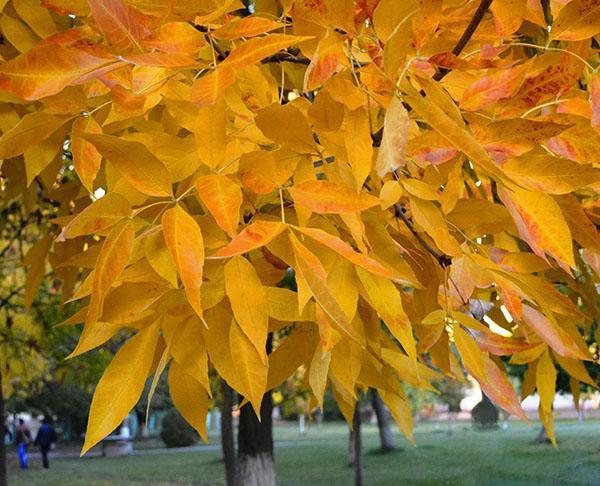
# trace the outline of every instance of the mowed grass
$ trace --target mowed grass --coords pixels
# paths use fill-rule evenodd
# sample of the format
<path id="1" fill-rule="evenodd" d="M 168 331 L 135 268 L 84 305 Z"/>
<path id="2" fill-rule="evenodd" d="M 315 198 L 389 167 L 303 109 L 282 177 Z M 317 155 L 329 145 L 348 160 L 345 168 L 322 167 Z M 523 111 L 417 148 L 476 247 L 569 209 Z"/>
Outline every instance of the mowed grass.
<path id="1" fill-rule="evenodd" d="M 431 424 L 417 425 L 415 435 L 417 447 L 413 447 L 397 432 L 395 438 L 399 450 L 388 454 L 377 453 L 378 439 L 376 426 L 363 425 L 366 484 L 371 485 L 511 485 L 579 484 L 600 485 L 600 421 L 589 421 L 582 424 L 575 422 L 559 422 L 555 425 L 560 449 L 533 443 L 540 426 L 511 422 L 509 429 L 486 432 L 473 431 L 469 424 L 456 424 L 452 435 L 446 435 L 444 424 L 439 431 Z M 10 485 L 74 485 L 213 485 L 224 484 L 223 468 L 218 451 L 192 450 L 181 452 L 152 451 L 152 455 L 137 455 L 121 458 L 54 459 L 48 472 L 41 470 L 38 459 L 31 459 L 31 469 L 23 472 L 10 465 Z M 300 436 L 293 425 L 276 426 L 275 439 L 284 442 L 275 450 L 279 484 L 304 486 L 323 485 L 353 485 L 352 469 L 347 466 L 347 429 L 342 423 L 311 427 L 307 434 Z"/>

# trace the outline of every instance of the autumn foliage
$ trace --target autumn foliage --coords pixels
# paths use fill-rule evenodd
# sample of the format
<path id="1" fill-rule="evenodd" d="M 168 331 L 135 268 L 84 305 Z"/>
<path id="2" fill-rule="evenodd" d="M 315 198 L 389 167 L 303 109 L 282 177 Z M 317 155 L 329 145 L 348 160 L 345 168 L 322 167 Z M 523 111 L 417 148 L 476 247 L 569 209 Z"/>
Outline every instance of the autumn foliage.
<path id="1" fill-rule="evenodd" d="M 598 67 L 599 0 L 499 0 L 481 2 L 457 0 L 256 0 L 249 9 L 238 0 L 44 0 L 1 1 L 0 144 L 2 205 L 17 200 L 33 209 L 40 197 L 56 206 L 51 235 L 32 248 L 24 263 L 35 269 L 27 287 L 34 293 L 46 261 L 62 283 L 63 300 L 80 300 L 81 309 L 63 325 L 84 324 L 73 358 L 119 336 L 128 336 L 95 389 L 84 452 L 115 429 L 138 401 L 147 378 L 167 371 L 171 398 L 186 420 L 204 436 L 213 369 L 258 411 L 263 395 L 303 366 L 312 407 L 320 406 L 329 385 L 346 419 L 351 420 L 359 389 L 376 388 L 404 433 L 411 439 L 412 415 L 403 385 L 428 388 L 443 375 L 463 380 L 465 369 L 499 407 L 526 420 L 519 401 L 537 389 L 541 398 L 539 414 L 551 437 L 556 366 L 571 374 L 573 386 L 592 381 L 582 364 L 596 353 L 600 256 L 598 193 L 600 178 L 600 81 Z M 504 370 L 506 361 L 528 365 L 522 395 L 518 397 Z M 297 291 L 277 286 L 292 271 Z M 275 336 L 275 350 L 268 356 L 265 345 L 270 332 Z"/>

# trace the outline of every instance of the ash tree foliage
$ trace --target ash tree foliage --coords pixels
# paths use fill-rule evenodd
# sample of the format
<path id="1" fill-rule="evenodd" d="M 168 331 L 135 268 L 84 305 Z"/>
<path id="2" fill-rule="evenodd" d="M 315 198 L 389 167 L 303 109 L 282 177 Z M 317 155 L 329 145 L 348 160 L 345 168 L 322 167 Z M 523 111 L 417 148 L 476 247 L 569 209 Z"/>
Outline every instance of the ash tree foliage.
<path id="1" fill-rule="evenodd" d="M 599 1 L 485 0 L 258 0 L 252 2 L 205 0 L 7 0 L 1 2 L 0 147 L 3 198 L 35 200 L 41 192 L 59 207 L 50 232 L 26 262 L 37 270 L 47 261 L 63 281 L 63 299 L 81 302 L 81 308 L 64 325 L 84 324 L 73 358 L 127 331 L 130 335 L 97 383 L 83 453 L 116 428 L 137 402 L 149 377 L 168 373 L 169 394 L 182 415 L 206 439 L 205 420 L 210 397 L 209 370 L 213 369 L 259 411 L 262 395 L 304 366 L 310 408 L 321 405 L 328 386 L 349 423 L 360 389 L 375 388 L 410 441 L 412 416 L 404 385 L 428 388 L 443 377 L 462 378 L 465 370 L 478 381 L 486 395 L 509 413 L 526 420 L 503 361 L 527 364 L 528 389 L 541 395 L 539 414 L 552 439 L 552 409 L 557 365 L 578 381 L 593 383 L 584 366 L 597 352 L 599 242 L 597 231 L 600 146 L 600 81 L 596 33 L 600 32 Z M 268 334 L 287 330 L 271 354 L 265 352 Z M 276 286 L 291 271 L 298 291 Z M 470 311 L 489 306 L 486 316 Z"/>

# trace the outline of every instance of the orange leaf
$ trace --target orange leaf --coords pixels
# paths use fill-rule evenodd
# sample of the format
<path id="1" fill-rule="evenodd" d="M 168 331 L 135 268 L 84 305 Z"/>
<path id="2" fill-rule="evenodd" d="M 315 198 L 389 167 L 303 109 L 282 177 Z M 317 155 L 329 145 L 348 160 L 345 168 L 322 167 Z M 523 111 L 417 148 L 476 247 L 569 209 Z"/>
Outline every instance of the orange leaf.
<path id="1" fill-rule="evenodd" d="M 567 41 L 573 41 L 584 40 L 589 38 L 600 32 L 600 3 L 596 0 L 572 0 L 562 8 L 554 20 L 550 34 L 553 39 Z"/>
<path id="2" fill-rule="evenodd" d="M 327 274 L 320 260 L 311 252 L 290 232 L 290 240 L 294 254 L 296 264 L 295 269 L 305 281 L 316 301 L 335 324 L 338 329 L 359 344 L 365 339 L 358 335 L 352 326 L 347 316 L 333 294 L 327 283 Z"/>
<path id="3" fill-rule="evenodd" d="M 527 0 L 494 0 L 491 5 L 490 8 L 494 16 L 494 21 L 497 34 L 502 37 L 507 37 L 517 31 L 523 22 L 526 10 Z"/>
<path id="4" fill-rule="evenodd" d="M 94 323 L 101 317 L 105 298 L 109 291 L 112 285 L 118 278 L 126 267 L 133 249 L 133 244 L 135 235 L 134 222 L 131 220 L 125 220 L 114 228 L 105 239 L 97 259 L 94 272 L 91 298 L 86 319 L 86 323 Z"/>
<path id="5" fill-rule="evenodd" d="M 221 65 L 217 69 L 197 79 L 192 86 L 191 96 L 193 101 L 200 106 L 209 106 L 215 104 L 217 100 L 225 91 L 225 90 L 235 82 L 235 77 L 234 70 L 230 67 Z"/>
<path id="6" fill-rule="evenodd" d="M 361 253 L 356 252 L 352 247 L 338 237 L 320 229 L 316 228 L 294 227 L 295 230 L 306 235 L 329 248 L 347 259 L 354 264 L 363 268 L 374 274 L 390 279 L 394 279 L 394 272 L 387 268 L 377 261 Z"/>
<path id="7" fill-rule="evenodd" d="M 476 337 L 477 343 L 482 350 L 500 356 L 510 355 L 536 347 L 540 343 L 529 343 L 513 339 L 507 338 L 497 334 L 489 332 L 479 332 Z"/>
<path id="8" fill-rule="evenodd" d="M 203 280 L 204 248 L 202 233 L 199 224 L 184 209 L 177 205 L 164 212 L 162 219 L 163 234 L 182 282 L 189 303 L 198 316 L 203 317 L 200 299 L 200 289 Z"/>
<path id="9" fill-rule="evenodd" d="M 524 322 L 543 340 L 557 353 L 566 357 L 583 360 L 589 359 L 589 356 L 581 350 L 576 341 L 564 330 L 557 324 L 536 310 L 524 304 L 522 312 Z"/>
<path id="10" fill-rule="evenodd" d="M 460 104 L 461 108 L 470 111 L 475 111 L 485 107 L 499 100 L 508 98 L 514 94 L 521 86 L 525 78 L 527 71 L 532 67 L 528 62 L 514 67 L 506 69 L 506 68 L 491 72 L 469 86 L 464 92 Z"/>
<path id="11" fill-rule="evenodd" d="M 142 52 L 143 50 L 141 45 L 143 40 L 150 36 L 151 32 L 150 28 L 151 18 L 143 14 L 133 7 L 130 6 L 121 0 L 88 0 L 89 7 L 96 23 L 110 44 L 118 51 L 122 52 L 135 51 Z"/>
<path id="12" fill-rule="evenodd" d="M 7 62 L 0 67 L 0 90 L 8 92 L 20 98 L 31 100 L 35 100 L 58 93 L 69 85 L 80 84 L 118 66 L 116 58 L 102 54 L 95 50 L 84 50 L 56 45 L 41 45 Z"/>
<path id="13" fill-rule="evenodd" d="M 93 192 L 93 183 L 100 168 L 102 156 L 92 143 L 84 139 L 83 134 L 89 133 L 94 134 L 101 134 L 103 130 L 92 116 L 78 117 L 73 124 L 71 134 L 71 151 L 73 159 L 73 164 L 78 175 L 82 183 L 87 190 Z"/>
<path id="14" fill-rule="evenodd" d="M 347 57 L 344 48 L 344 39 L 334 31 L 328 30 L 325 35 L 320 41 L 308 67 L 305 72 L 304 83 L 304 92 L 311 91 L 319 87 L 328 79 L 342 68 L 347 62 Z"/>
<path id="15" fill-rule="evenodd" d="M 378 199 L 368 194 L 357 194 L 347 186 L 338 183 L 325 181 L 309 181 L 293 186 L 288 189 L 295 203 L 321 214 L 342 214 L 359 212 L 379 204 Z"/>
<path id="16" fill-rule="evenodd" d="M 125 179 L 142 193 L 152 196 L 172 196 L 170 175 L 164 164 L 157 158 L 140 142 L 129 141 L 113 136 L 101 134 L 86 134 L 85 139 L 92 143 L 104 157 L 110 160 Z"/>
<path id="17" fill-rule="evenodd" d="M 281 34 L 271 34 L 271 35 L 259 38 L 251 39 L 245 42 L 239 47 L 233 50 L 220 66 L 226 66 L 237 70 L 254 64 L 265 58 L 293 45 L 312 38 L 311 36 L 297 36 Z"/>
<path id="18" fill-rule="evenodd" d="M 239 213 L 243 198 L 240 186 L 224 175 L 208 175 L 199 178 L 195 183 L 196 190 L 199 198 L 205 204 L 217 223 L 229 236 L 234 237 L 237 233 L 237 227 L 239 223 Z"/>
<path id="19" fill-rule="evenodd" d="M 249 17 L 235 19 L 225 24 L 213 32 L 212 33 L 213 36 L 218 39 L 229 40 L 235 40 L 241 38 L 247 38 L 256 36 L 283 27 L 281 23 L 265 17 L 253 16 L 247 16 Z"/>
<path id="20" fill-rule="evenodd" d="M 549 195 L 543 193 L 524 190 L 514 186 L 512 192 L 499 185 L 498 194 L 513 218 L 522 239 L 527 242 L 535 253 L 545 259 L 547 254 L 554 257 L 563 268 L 575 267 L 571 233 L 558 205 Z"/>
<path id="21" fill-rule="evenodd" d="M 286 229 L 286 225 L 280 222 L 266 221 L 259 220 L 252 223 L 241 231 L 231 242 L 217 252 L 214 256 L 221 258 L 230 257 L 244 254 L 268 244 L 278 236 Z"/>
<path id="22" fill-rule="evenodd" d="M 484 362 L 487 379 L 479 382 L 482 390 L 496 405 L 502 408 L 511 414 L 516 416 L 527 423 L 529 422 L 521 406 L 518 398 L 513 387 L 504 372 L 495 364 L 493 360 L 486 356 Z"/>

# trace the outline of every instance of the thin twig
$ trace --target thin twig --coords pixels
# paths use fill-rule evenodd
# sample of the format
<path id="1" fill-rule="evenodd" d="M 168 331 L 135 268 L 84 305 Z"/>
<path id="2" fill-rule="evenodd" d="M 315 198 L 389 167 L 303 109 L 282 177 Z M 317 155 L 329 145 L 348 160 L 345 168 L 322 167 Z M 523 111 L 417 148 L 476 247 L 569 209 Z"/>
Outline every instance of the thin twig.
<path id="1" fill-rule="evenodd" d="M 455 56 L 459 55 L 470 40 L 483 18 L 488 9 L 492 3 L 492 0 L 482 0 L 470 22 L 452 51 Z M 447 69 L 440 69 L 433 77 L 434 80 L 439 81 L 451 71 Z"/>

